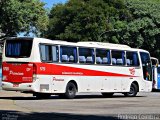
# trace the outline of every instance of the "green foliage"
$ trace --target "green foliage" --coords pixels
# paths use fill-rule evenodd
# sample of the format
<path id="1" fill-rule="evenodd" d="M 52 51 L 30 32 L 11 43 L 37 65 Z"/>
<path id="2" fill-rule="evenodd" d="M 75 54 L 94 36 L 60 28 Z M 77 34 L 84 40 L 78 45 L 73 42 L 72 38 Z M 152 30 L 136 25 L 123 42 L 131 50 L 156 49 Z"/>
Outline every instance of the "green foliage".
<path id="1" fill-rule="evenodd" d="M 1 31 L 7 35 L 5 36 L 15 36 L 20 32 L 26 32 L 26 34 L 29 34 L 29 32 L 34 32 L 32 33 L 38 34 L 39 32 L 47 29 L 48 19 L 48 17 L 44 8 L 44 3 L 40 2 L 40 0 L 1 0 L 0 3 L 0 21 Z"/>
<path id="2" fill-rule="evenodd" d="M 160 43 L 159 45 L 159 40 L 158 36 L 160 35 L 160 11 L 159 13 L 160 7 L 160 1 L 158 0 L 136 0 L 126 0 L 126 4 L 132 15 L 132 20 L 128 22 L 126 28 L 126 32 L 124 35 L 128 36 L 126 37 L 129 38 L 124 40 L 123 36 L 122 39 L 122 40 L 125 45 L 127 41 L 128 43 L 128 44 L 135 47 L 139 47 L 144 49 L 149 50 L 152 56 L 160 58 L 160 53 L 156 50 L 159 49 Z M 129 35 L 126 35 L 127 33 Z"/>
<path id="3" fill-rule="evenodd" d="M 117 24 L 114 22 L 120 19 L 120 20 L 127 19 L 124 17 L 129 16 L 124 12 L 126 11 L 123 3 L 122 0 L 117 0 L 119 1 L 113 0 L 83 0 L 79 1 L 75 0 L 69 0 L 68 3 L 64 4 L 60 4 L 53 7 L 50 13 L 49 19 L 50 18 L 49 24 L 49 28 L 46 34 L 49 35 L 46 37 L 53 39 L 62 39 L 64 40 L 77 42 L 78 41 L 103 41 L 105 40 L 101 39 L 101 34 L 105 31 L 107 31 L 113 29 L 113 23 Z M 123 26 L 123 23 L 120 25 Z"/>

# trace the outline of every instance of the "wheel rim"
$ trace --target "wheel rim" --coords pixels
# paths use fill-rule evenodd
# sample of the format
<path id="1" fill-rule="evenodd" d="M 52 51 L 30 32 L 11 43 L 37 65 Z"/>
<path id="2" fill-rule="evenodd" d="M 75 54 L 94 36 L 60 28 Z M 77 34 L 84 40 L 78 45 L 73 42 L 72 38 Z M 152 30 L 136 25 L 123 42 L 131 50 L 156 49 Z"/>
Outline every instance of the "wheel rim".
<path id="1" fill-rule="evenodd" d="M 73 86 L 69 86 L 68 91 L 69 94 L 72 95 L 75 93 L 75 90 Z"/>
<path id="2" fill-rule="evenodd" d="M 132 86 L 131 86 L 129 94 L 132 95 L 134 95 L 135 91 L 134 87 Z"/>

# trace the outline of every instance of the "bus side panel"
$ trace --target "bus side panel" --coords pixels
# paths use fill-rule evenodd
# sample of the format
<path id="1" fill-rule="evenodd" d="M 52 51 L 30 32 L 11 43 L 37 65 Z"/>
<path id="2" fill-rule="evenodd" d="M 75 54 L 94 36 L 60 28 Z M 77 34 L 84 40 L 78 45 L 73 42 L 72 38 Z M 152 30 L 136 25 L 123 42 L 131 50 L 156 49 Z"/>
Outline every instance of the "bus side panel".
<path id="1" fill-rule="evenodd" d="M 157 77 L 158 77 L 157 80 L 157 89 L 160 89 L 160 74 L 158 74 Z"/>

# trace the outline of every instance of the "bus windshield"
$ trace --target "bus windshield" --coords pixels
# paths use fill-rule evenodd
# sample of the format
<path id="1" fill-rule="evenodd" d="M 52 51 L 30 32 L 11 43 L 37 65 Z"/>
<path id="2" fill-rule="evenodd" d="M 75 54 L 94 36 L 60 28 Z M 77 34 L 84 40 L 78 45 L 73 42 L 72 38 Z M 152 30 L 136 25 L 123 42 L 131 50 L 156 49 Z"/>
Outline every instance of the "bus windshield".
<path id="1" fill-rule="evenodd" d="M 34 41 L 30 40 L 23 40 L 20 39 L 16 40 L 7 40 L 6 43 L 6 50 L 5 48 L 6 57 L 10 57 L 15 58 L 13 57 L 20 58 L 26 58 L 30 57 L 31 52 L 32 48 L 32 42 Z"/>
<path id="2" fill-rule="evenodd" d="M 142 64 L 143 70 L 143 76 L 145 80 L 153 81 L 152 80 L 152 76 L 151 78 L 152 74 L 152 71 L 151 62 L 149 54 L 144 52 L 140 52 Z"/>

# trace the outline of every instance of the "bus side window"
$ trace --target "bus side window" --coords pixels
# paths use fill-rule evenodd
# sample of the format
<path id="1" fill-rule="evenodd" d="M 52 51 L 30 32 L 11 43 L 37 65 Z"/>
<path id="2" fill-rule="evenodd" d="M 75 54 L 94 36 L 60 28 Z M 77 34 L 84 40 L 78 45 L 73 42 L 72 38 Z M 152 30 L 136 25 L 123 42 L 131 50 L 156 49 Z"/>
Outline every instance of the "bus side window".
<path id="1" fill-rule="evenodd" d="M 95 60 L 94 49 L 90 48 L 79 48 L 79 62 L 82 63 L 94 64 Z"/>
<path id="2" fill-rule="evenodd" d="M 112 52 L 112 65 L 125 65 L 125 52 L 124 51 L 112 50 L 111 54 Z"/>
<path id="3" fill-rule="evenodd" d="M 110 62 L 110 51 L 105 49 L 96 49 L 96 64 L 110 64 L 111 60 Z"/>
<path id="4" fill-rule="evenodd" d="M 40 45 L 40 48 L 41 60 L 45 62 L 52 62 L 52 48 L 51 47 L 53 46 L 49 45 Z"/>
<path id="5" fill-rule="evenodd" d="M 52 61 L 54 62 L 58 62 L 59 58 L 58 56 L 59 56 L 58 46 L 52 46 Z"/>
<path id="6" fill-rule="evenodd" d="M 61 62 L 75 63 L 77 63 L 77 48 L 72 46 L 61 46 L 60 49 L 60 54 Z"/>
<path id="7" fill-rule="evenodd" d="M 131 52 L 127 51 L 126 54 L 126 60 L 127 66 L 139 66 L 139 61 L 137 52 Z"/>

